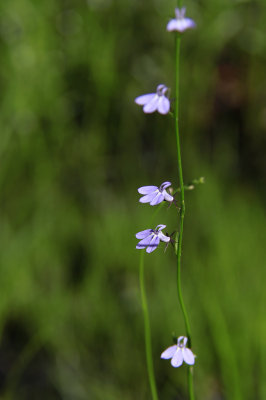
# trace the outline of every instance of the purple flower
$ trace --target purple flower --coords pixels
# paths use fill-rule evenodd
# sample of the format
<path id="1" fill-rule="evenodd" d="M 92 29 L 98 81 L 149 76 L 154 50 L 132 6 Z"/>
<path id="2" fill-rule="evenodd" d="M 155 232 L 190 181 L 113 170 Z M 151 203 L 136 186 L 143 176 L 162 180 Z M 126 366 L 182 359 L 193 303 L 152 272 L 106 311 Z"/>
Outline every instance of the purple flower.
<path id="1" fill-rule="evenodd" d="M 170 101 L 166 95 L 166 94 L 169 90 L 165 85 L 161 84 L 157 86 L 156 93 L 147 94 L 143 95 L 140 96 L 135 99 L 136 104 L 143 106 L 144 106 L 143 109 L 144 113 L 152 113 L 156 111 L 156 110 L 161 114 L 166 114 L 169 112 L 170 108 Z"/>
<path id="2" fill-rule="evenodd" d="M 186 8 L 184 7 L 181 9 L 176 8 L 175 10 L 176 18 L 169 21 L 167 25 L 167 31 L 174 31 L 183 32 L 188 29 L 195 28 L 196 26 L 195 22 L 191 19 L 189 18 L 185 18 L 185 16 Z"/>
<path id="3" fill-rule="evenodd" d="M 160 241 L 167 242 L 167 244 L 170 240 L 170 237 L 164 235 L 161 231 L 167 226 L 162 224 L 157 226 L 154 230 L 152 229 L 147 229 L 136 234 L 136 238 L 139 239 L 143 239 L 137 244 L 136 249 L 144 249 L 146 246 L 146 252 L 149 253 L 153 252 L 158 246 Z"/>
<path id="4" fill-rule="evenodd" d="M 145 195 L 138 200 L 142 203 L 149 203 L 153 206 L 158 204 L 165 200 L 171 202 L 175 199 L 170 195 L 166 190 L 167 187 L 171 186 L 171 182 L 163 182 L 160 187 L 154 186 L 144 186 L 139 188 L 138 191 L 139 193 Z"/>
<path id="5" fill-rule="evenodd" d="M 189 365 L 193 365 L 195 362 L 195 356 L 191 350 L 186 347 L 186 344 L 188 340 L 186 336 L 180 336 L 178 339 L 177 345 L 174 345 L 168 348 L 161 354 L 161 358 L 164 359 L 170 359 L 171 357 L 171 365 L 176 368 L 182 365 L 183 361 Z"/>

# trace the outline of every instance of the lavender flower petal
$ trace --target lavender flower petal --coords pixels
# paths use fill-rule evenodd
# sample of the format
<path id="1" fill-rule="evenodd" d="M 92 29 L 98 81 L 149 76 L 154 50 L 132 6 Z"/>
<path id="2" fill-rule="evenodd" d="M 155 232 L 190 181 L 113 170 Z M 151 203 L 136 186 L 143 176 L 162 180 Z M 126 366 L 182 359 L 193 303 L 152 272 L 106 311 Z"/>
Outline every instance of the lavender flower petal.
<path id="1" fill-rule="evenodd" d="M 161 354 L 161 358 L 164 359 L 169 359 L 173 357 L 177 349 L 177 345 L 173 345 L 168 348 Z"/>
<path id="2" fill-rule="evenodd" d="M 185 362 L 189 365 L 193 365 L 195 362 L 195 357 L 192 351 L 189 349 L 185 347 L 185 348 L 181 349 L 183 350 L 183 357 Z"/>
<path id="3" fill-rule="evenodd" d="M 188 18 L 184 18 L 184 19 L 176 21 L 176 29 L 174 29 L 180 32 L 183 32 L 188 29 L 194 28 L 196 25 L 193 20 Z"/>
<path id="4" fill-rule="evenodd" d="M 166 28 L 168 32 L 169 30 L 169 32 L 172 31 L 178 31 L 178 24 L 176 19 L 173 19 L 169 21 Z"/>
<path id="5" fill-rule="evenodd" d="M 138 191 L 140 194 L 144 194 L 145 195 L 153 192 L 157 190 L 159 188 L 156 186 L 142 186 L 144 187 L 140 187 L 138 190 Z"/>
<path id="6" fill-rule="evenodd" d="M 154 199 L 155 198 L 157 197 L 157 193 L 160 194 L 160 192 L 154 192 L 150 194 L 144 196 L 139 199 L 139 202 L 144 203 L 151 203 L 149 204 L 153 205 L 152 202 Z"/>
<path id="7" fill-rule="evenodd" d="M 165 181 L 167 182 L 163 182 L 161 186 L 161 188 L 165 189 L 170 186 L 171 186 L 171 182 Z"/>
<path id="8" fill-rule="evenodd" d="M 159 237 L 156 235 L 155 234 L 150 242 L 149 246 L 147 247 L 146 252 L 149 253 L 153 252 L 158 246 L 160 241 Z"/>
<path id="9" fill-rule="evenodd" d="M 181 336 L 178 338 L 178 343 L 176 344 L 180 347 L 185 347 L 187 343 L 188 340 L 187 337 L 183 336 Z"/>
<path id="10" fill-rule="evenodd" d="M 181 349 L 179 347 L 178 349 L 175 353 L 171 361 L 171 365 L 176 368 L 182 365 L 183 361 L 183 353 Z"/>
<path id="11" fill-rule="evenodd" d="M 158 226 L 154 229 L 159 232 L 160 231 L 166 227 L 166 225 L 162 224 L 161 224 L 157 225 Z"/>
<path id="12" fill-rule="evenodd" d="M 135 235 L 137 239 L 142 239 L 150 235 L 153 231 L 152 229 L 147 229 L 139 232 Z"/>
<path id="13" fill-rule="evenodd" d="M 166 86 L 163 84 L 159 84 L 156 89 L 156 91 L 157 95 L 161 96 L 166 94 L 166 93 L 168 90 L 167 86 Z"/>
<path id="14" fill-rule="evenodd" d="M 148 246 L 149 246 L 154 237 L 154 235 L 152 234 L 147 237 L 143 239 L 137 244 L 136 248 L 139 249 L 143 249 Z"/>
<path id="15" fill-rule="evenodd" d="M 170 102 L 168 98 L 164 96 L 162 96 L 159 98 L 158 107 L 158 112 L 164 115 L 168 113 L 170 109 Z"/>
<path id="16" fill-rule="evenodd" d="M 156 205 L 160 203 L 164 200 L 164 197 L 162 193 L 160 192 L 159 191 L 151 201 L 150 204 L 152 206 Z"/>
<path id="17" fill-rule="evenodd" d="M 174 200 L 173 196 L 171 196 L 165 189 L 162 194 L 163 194 L 165 200 L 171 202 Z"/>
<path id="18" fill-rule="evenodd" d="M 138 97 L 135 99 L 135 103 L 139 105 L 144 105 L 150 102 L 156 95 L 156 93 L 151 93 L 153 94 L 148 94 L 142 95 Z"/>
<path id="19" fill-rule="evenodd" d="M 159 100 L 159 96 L 156 94 L 152 100 L 146 104 L 143 108 L 144 113 L 152 113 L 157 110 Z"/>
<path id="20" fill-rule="evenodd" d="M 182 7 L 181 9 L 176 8 L 175 10 L 176 18 L 177 19 L 179 19 L 184 18 L 186 11 L 186 7 Z"/>
<path id="21" fill-rule="evenodd" d="M 166 242 L 166 243 L 170 241 L 170 237 L 165 235 L 161 232 L 159 232 L 158 235 L 159 239 L 164 242 Z"/>
<path id="22" fill-rule="evenodd" d="M 186 24 L 186 29 L 191 29 L 196 27 L 196 23 L 191 19 L 189 18 L 185 18 Z"/>

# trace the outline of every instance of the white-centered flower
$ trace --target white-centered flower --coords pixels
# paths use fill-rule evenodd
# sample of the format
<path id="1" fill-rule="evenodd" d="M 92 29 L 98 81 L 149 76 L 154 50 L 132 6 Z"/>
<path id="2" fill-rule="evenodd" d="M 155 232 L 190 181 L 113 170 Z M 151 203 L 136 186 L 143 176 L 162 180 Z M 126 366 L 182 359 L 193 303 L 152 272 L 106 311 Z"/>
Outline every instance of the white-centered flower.
<path id="1" fill-rule="evenodd" d="M 178 339 L 177 344 L 172 346 L 168 348 L 161 354 L 161 358 L 164 359 L 171 359 L 171 365 L 176 368 L 182 365 L 183 361 L 187 364 L 190 365 L 194 365 L 195 361 L 195 356 L 191 350 L 186 347 L 187 341 L 188 341 L 187 337 L 181 335 Z"/>
<path id="2" fill-rule="evenodd" d="M 176 18 L 169 21 L 167 25 L 167 31 L 177 31 L 181 33 L 188 29 L 191 29 L 196 27 L 196 26 L 195 22 L 191 19 L 189 18 L 185 18 L 186 8 L 184 7 L 180 9 L 176 7 L 175 12 Z"/>
<path id="3" fill-rule="evenodd" d="M 138 188 L 138 192 L 143 195 L 139 200 L 142 203 L 149 203 L 153 206 L 158 204 L 165 200 L 166 201 L 171 202 L 175 199 L 165 190 L 170 186 L 171 186 L 171 182 L 165 182 L 162 183 L 160 187 L 154 186 L 145 186 Z"/>
<path id="4" fill-rule="evenodd" d="M 154 229 L 147 229 L 143 231 L 137 233 L 136 236 L 137 239 L 141 239 L 139 243 L 137 244 L 136 249 L 142 249 L 146 248 L 146 252 L 149 253 L 153 252 L 158 246 L 161 240 L 162 241 L 166 243 L 170 242 L 170 237 L 163 234 L 162 229 L 166 228 L 166 225 L 160 224 Z"/>
<path id="5" fill-rule="evenodd" d="M 152 113 L 156 111 L 157 111 L 161 114 L 166 114 L 169 112 L 170 108 L 170 101 L 166 95 L 169 91 L 168 87 L 162 84 L 161 84 L 157 86 L 156 93 L 147 94 L 143 95 L 140 96 L 135 99 L 136 104 L 143 106 L 143 109 L 144 113 Z"/>

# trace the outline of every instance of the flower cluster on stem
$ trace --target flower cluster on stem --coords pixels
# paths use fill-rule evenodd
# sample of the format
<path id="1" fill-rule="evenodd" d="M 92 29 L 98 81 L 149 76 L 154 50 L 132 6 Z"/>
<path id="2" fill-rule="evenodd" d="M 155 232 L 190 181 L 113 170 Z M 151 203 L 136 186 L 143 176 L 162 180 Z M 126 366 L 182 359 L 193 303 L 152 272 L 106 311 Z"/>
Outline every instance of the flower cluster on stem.
<path id="1" fill-rule="evenodd" d="M 181 34 L 188 29 L 195 28 L 196 24 L 192 19 L 185 17 L 186 8 L 175 8 L 175 17 L 168 22 L 166 29 L 167 31 L 176 33 L 176 48 L 175 52 L 176 56 L 175 66 L 176 76 L 173 110 L 175 123 L 175 131 L 177 151 L 177 159 L 178 173 L 180 188 L 176 193 L 180 192 L 180 207 L 178 213 L 178 231 L 177 235 L 178 239 L 175 243 L 177 262 L 177 287 L 178 297 L 185 324 L 186 332 L 186 336 L 179 336 L 176 344 L 166 349 L 161 355 L 161 359 L 171 359 L 171 365 L 176 368 L 181 366 L 183 363 L 187 364 L 191 367 L 195 362 L 195 356 L 190 348 L 191 346 L 191 336 L 190 327 L 181 289 L 181 253 L 183 233 L 183 227 L 185 211 L 184 186 L 183 179 L 180 142 L 179 127 L 179 68 L 180 46 Z M 143 107 L 143 112 L 149 114 L 157 111 L 160 114 L 165 115 L 169 113 L 171 108 L 171 101 L 169 97 L 170 90 L 165 84 L 159 84 L 155 92 L 146 94 L 136 97 L 135 103 Z M 152 206 L 156 206 L 164 202 L 171 204 L 176 202 L 171 190 L 171 182 L 165 181 L 159 186 L 143 186 L 138 189 L 138 193 L 142 195 L 139 200 L 140 203 L 148 203 Z M 165 235 L 162 231 L 166 228 L 166 224 L 158 224 L 155 229 L 146 229 L 141 231 L 136 234 L 136 238 L 140 240 L 135 248 L 141 250 L 145 249 L 147 253 L 152 253 L 159 245 L 161 241 L 167 245 L 171 242 L 173 245 L 173 239 L 167 234 Z M 157 400 L 157 395 L 152 364 L 151 347 L 151 342 L 149 336 L 149 322 L 144 282 L 143 265 L 143 258 L 141 258 L 140 281 L 142 297 L 142 301 L 145 324 L 145 335 L 147 362 L 151 389 L 152 391 L 153 400 Z M 190 368 L 188 382 L 190 400 L 194 400 L 193 381 Z"/>

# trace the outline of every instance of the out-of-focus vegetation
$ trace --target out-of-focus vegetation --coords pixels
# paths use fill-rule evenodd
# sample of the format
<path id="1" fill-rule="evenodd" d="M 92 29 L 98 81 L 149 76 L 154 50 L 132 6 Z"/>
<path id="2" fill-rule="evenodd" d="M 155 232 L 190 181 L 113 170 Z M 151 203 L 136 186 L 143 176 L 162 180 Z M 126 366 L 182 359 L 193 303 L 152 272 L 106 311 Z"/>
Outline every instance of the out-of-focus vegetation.
<path id="1" fill-rule="evenodd" d="M 1 399 L 133 400 L 150 398 L 145 362 L 142 316 L 139 297 L 138 272 L 139 252 L 135 250 L 135 232 L 146 228 L 154 210 L 138 203 L 137 187 L 147 184 L 158 184 L 167 179 L 178 185 L 173 120 L 159 115 L 144 115 L 133 101 L 136 96 L 153 90 L 159 82 L 174 86 L 174 36 L 165 31 L 166 23 L 174 14 L 175 0 L 61 0 L 56 1 L 10 0 L 0 4 L 0 295 L 0 381 Z M 265 38 L 266 4 L 265 0 L 189 0 L 186 13 L 197 21 L 197 30 L 185 33 L 182 43 L 181 89 L 181 131 L 185 181 L 204 175 L 207 182 L 187 194 L 182 273 L 184 297 L 188 305 L 193 334 L 193 351 L 198 355 L 195 376 L 197 400 L 262 400 L 266 399 L 265 240 L 265 173 L 266 111 Z M 175 275 L 175 258 L 170 247 L 164 255 L 162 247 L 145 259 L 146 277 L 151 319 L 155 371 L 161 400 L 186 399 L 186 368 L 175 370 L 158 356 L 170 344 L 172 333 L 185 334 L 176 296 Z M 176 209 L 160 210 L 157 223 L 167 223 L 169 231 L 176 229 Z"/>

